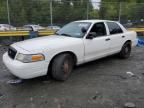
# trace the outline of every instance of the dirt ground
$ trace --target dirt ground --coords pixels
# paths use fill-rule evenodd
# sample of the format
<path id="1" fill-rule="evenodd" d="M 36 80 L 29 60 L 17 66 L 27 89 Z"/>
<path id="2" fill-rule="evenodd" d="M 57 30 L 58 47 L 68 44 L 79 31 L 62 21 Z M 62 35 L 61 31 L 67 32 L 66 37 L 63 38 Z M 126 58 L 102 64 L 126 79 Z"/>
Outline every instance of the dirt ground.
<path id="1" fill-rule="evenodd" d="M 35 78 L 36 79 L 25 80 L 21 83 L 17 84 L 8 84 L 9 81 L 16 78 L 5 68 L 2 62 L 2 55 L 8 47 L 0 47 L 0 108 L 124 108 L 124 103 L 130 102 L 136 105 L 136 108 L 144 108 L 144 47 L 137 47 L 133 49 L 131 57 L 129 59 L 123 60 L 120 59 L 116 56 L 112 56 L 101 59 L 96 61 L 90 62 L 80 66 L 76 67 L 70 78 L 66 82 L 61 82 L 50 79 L 46 80 L 45 77 Z"/>

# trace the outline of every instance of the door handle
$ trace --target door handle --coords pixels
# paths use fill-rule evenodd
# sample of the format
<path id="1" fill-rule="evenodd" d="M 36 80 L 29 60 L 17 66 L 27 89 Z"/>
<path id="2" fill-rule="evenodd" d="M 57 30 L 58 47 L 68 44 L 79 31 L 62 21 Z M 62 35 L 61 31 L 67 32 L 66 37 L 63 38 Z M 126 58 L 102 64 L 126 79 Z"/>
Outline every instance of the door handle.
<path id="1" fill-rule="evenodd" d="M 122 38 L 125 38 L 125 36 L 122 36 Z"/>
<path id="2" fill-rule="evenodd" d="M 105 38 L 105 41 L 109 41 L 110 39 L 111 38 L 107 38 L 106 40 Z"/>

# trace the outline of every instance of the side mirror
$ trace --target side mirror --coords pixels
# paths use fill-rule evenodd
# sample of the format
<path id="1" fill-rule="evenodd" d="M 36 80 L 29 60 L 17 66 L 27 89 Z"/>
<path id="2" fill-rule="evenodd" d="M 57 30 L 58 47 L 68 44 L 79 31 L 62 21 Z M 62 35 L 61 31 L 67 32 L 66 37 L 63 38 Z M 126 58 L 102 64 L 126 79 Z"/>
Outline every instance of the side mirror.
<path id="1" fill-rule="evenodd" d="M 96 37 L 96 32 L 90 32 L 86 38 L 87 39 L 94 39 L 92 38 Z"/>
<path id="2" fill-rule="evenodd" d="M 81 28 L 82 33 L 86 33 L 87 31 L 88 30 L 84 27 Z"/>

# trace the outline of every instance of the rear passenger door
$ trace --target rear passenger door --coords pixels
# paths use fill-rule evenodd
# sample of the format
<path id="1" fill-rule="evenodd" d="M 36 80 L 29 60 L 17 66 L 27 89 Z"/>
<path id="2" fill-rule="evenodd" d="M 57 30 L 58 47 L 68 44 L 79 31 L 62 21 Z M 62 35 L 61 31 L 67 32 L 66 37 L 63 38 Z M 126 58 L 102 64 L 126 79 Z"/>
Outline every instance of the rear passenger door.
<path id="1" fill-rule="evenodd" d="M 120 51 L 123 43 L 123 38 L 125 38 L 124 34 L 123 36 L 123 31 L 119 25 L 118 23 L 114 22 L 107 22 L 107 26 L 109 30 L 110 45 L 109 48 L 110 53 L 115 53 Z"/>

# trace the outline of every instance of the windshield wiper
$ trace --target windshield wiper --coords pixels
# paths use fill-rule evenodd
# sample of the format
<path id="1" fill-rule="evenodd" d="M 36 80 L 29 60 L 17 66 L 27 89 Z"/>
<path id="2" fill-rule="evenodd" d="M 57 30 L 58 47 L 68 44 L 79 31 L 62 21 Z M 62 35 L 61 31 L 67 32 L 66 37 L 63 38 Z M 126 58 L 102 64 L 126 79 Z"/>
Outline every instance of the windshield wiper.
<path id="1" fill-rule="evenodd" d="M 61 33 L 63 34 L 59 34 L 64 36 L 73 37 L 70 35 L 65 33 Z"/>

